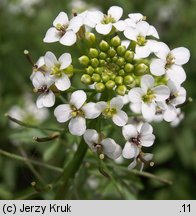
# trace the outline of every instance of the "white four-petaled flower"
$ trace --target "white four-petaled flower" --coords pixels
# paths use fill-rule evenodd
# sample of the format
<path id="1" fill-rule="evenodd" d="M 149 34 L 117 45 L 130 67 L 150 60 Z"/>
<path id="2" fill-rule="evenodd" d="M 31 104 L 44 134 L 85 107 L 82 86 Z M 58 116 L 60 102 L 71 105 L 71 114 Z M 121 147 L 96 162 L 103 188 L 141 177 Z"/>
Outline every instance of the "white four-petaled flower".
<path id="1" fill-rule="evenodd" d="M 138 58 L 145 58 L 149 56 L 152 51 L 153 53 L 154 48 L 154 44 L 158 42 L 157 41 L 150 39 L 148 39 L 148 36 L 152 36 L 158 39 L 159 37 L 159 36 L 155 28 L 147 23 L 146 21 L 141 21 L 137 23 L 135 28 L 129 26 L 125 28 L 124 33 L 124 34 L 126 38 L 136 42 L 135 51 L 137 59 Z"/>
<path id="2" fill-rule="evenodd" d="M 169 96 L 170 95 L 170 91 L 168 87 L 164 85 L 154 86 L 155 84 L 154 78 L 150 75 L 144 75 L 141 79 L 141 89 L 140 87 L 136 87 L 130 90 L 128 94 L 130 102 L 134 104 L 134 108 L 135 110 L 138 109 L 138 111 L 141 111 L 144 118 L 149 121 L 152 121 L 154 116 L 156 112 L 157 102 L 161 101 L 165 101 Z"/>
<path id="3" fill-rule="evenodd" d="M 188 49 L 183 47 L 176 48 L 172 50 L 170 50 L 168 46 L 164 43 L 162 42 L 158 42 L 157 44 L 156 42 L 155 55 L 160 59 L 154 59 L 151 64 L 150 67 L 151 72 L 153 75 L 160 76 L 165 74 L 174 82 L 178 84 L 180 84 L 185 81 L 186 77 L 186 74 L 182 66 L 188 62 L 190 57 L 190 53 Z"/>
<path id="4" fill-rule="evenodd" d="M 44 41 L 44 42 L 49 43 L 60 41 L 59 42 L 64 45 L 69 46 L 73 45 L 77 40 L 77 33 L 80 29 L 83 24 L 83 20 L 82 16 L 79 16 L 73 17 L 70 21 L 66 13 L 62 12 L 60 12 L 53 22 L 53 27 L 49 28 L 45 36 Z"/>
<path id="5" fill-rule="evenodd" d="M 108 157 L 112 159 L 116 159 L 121 156 L 122 151 L 121 146 L 116 143 L 113 139 L 109 138 L 107 138 L 103 139 L 101 134 L 98 134 L 96 130 L 91 129 L 87 129 L 85 133 L 84 134 L 84 138 L 85 142 L 86 142 L 93 152 L 97 152 L 99 154 L 104 154 L 108 156 Z"/>
<path id="6" fill-rule="evenodd" d="M 114 6 L 110 7 L 106 15 L 99 11 L 88 11 L 83 23 L 90 27 L 95 28 L 98 33 L 105 35 L 109 34 L 114 26 L 114 27 L 118 28 L 118 25 L 116 25 L 119 20 L 122 16 L 123 12 L 123 10 L 121 7 L 117 6 Z"/>
<path id="7" fill-rule="evenodd" d="M 86 119 L 93 119 L 97 118 L 100 114 L 100 112 L 96 107 L 96 103 L 87 103 L 85 104 L 87 97 L 86 93 L 81 90 L 77 90 L 79 91 L 76 91 L 71 95 L 69 104 L 64 104 L 57 106 L 55 110 L 54 109 L 54 114 L 57 119 L 58 122 L 62 123 L 66 122 L 70 120 L 69 125 L 68 125 L 70 133 L 74 135 L 79 136 L 83 135 L 86 130 Z"/>
<path id="8" fill-rule="evenodd" d="M 107 118 L 112 118 L 112 121 L 118 126 L 123 126 L 127 123 L 128 119 L 128 117 L 127 115 L 122 109 L 124 105 L 123 99 L 120 96 L 113 98 L 111 101 L 107 102 L 102 101 L 98 103 L 97 104 L 96 106 L 99 111 L 102 112 L 103 116 Z"/>
<path id="9" fill-rule="evenodd" d="M 50 90 L 50 87 L 54 84 L 54 80 L 50 78 L 49 74 L 44 74 L 38 71 L 38 73 L 37 71 L 32 79 L 32 82 L 36 92 L 40 93 L 40 94 L 36 102 L 37 107 L 39 108 L 48 107 L 52 107 L 54 105 L 55 101 L 55 97 L 54 93 Z"/>
<path id="10" fill-rule="evenodd" d="M 129 169 L 131 169 L 135 167 L 137 162 L 136 160 L 137 158 L 140 154 L 142 146 L 147 147 L 149 147 L 153 145 L 155 138 L 156 137 L 152 134 L 153 130 L 152 126 L 150 124 L 146 123 L 144 123 L 139 130 L 136 126 L 129 124 L 124 126 L 122 132 L 124 137 L 127 141 L 122 152 L 123 157 L 127 159 L 134 159 L 134 161 L 129 165 Z"/>
<path id="11" fill-rule="evenodd" d="M 170 94 L 168 98 L 164 101 L 158 103 L 158 106 L 162 109 L 163 115 L 164 120 L 169 122 L 174 121 L 177 117 L 178 114 L 177 109 L 177 105 L 183 104 L 185 102 L 186 98 L 186 90 L 182 87 L 181 86 L 176 84 L 170 80 L 169 79 L 167 86 L 168 86 L 170 90 Z"/>
<path id="12" fill-rule="evenodd" d="M 65 91 L 65 90 L 69 89 L 70 85 L 71 85 L 70 81 L 68 77 L 65 73 L 66 68 L 67 68 L 71 65 L 72 59 L 70 54 L 68 53 L 66 53 L 62 54 L 58 60 L 52 52 L 47 52 L 44 57 L 46 68 L 47 66 L 47 69 L 50 73 L 55 82 L 55 86 L 61 91 Z"/>

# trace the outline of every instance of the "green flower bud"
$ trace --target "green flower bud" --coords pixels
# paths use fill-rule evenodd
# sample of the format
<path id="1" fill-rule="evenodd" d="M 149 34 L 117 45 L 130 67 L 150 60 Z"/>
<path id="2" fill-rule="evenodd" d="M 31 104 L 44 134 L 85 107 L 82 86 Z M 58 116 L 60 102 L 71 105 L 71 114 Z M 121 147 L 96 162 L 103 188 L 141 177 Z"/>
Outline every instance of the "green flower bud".
<path id="1" fill-rule="evenodd" d="M 105 85 L 106 85 L 106 88 L 111 89 L 113 89 L 115 85 L 115 82 L 111 80 L 107 81 Z"/>
<path id="2" fill-rule="evenodd" d="M 114 57 L 116 54 L 116 50 L 115 52 L 114 48 L 110 48 L 108 51 L 108 55 L 111 57 Z"/>
<path id="3" fill-rule="evenodd" d="M 142 75 L 148 72 L 148 66 L 146 64 L 142 63 L 138 64 L 135 68 L 135 71 L 137 75 Z"/>
<path id="4" fill-rule="evenodd" d="M 116 36 L 111 39 L 111 44 L 110 42 L 111 46 L 116 47 L 120 45 L 121 44 L 121 40 L 120 40 L 119 36 Z"/>
<path id="5" fill-rule="evenodd" d="M 100 59 L 104 59 L 104 61 L 107 57 L 107 54 L 103 52 L 100 52 L 99 57 Z"/>
<path id="6" fill-rule="evenodd" d="M 95 70 L 96 73 L 98 74 L 102 74 L 103 70 L 103 68 L 101 67 L 97 67 Z"/>
<path id="7" fill-rule="evenodd" d="M 106 60 L 108 63 L 112 62 L 112 59 L 110 58 L 106 58 Z"/>
<path id="8" fill-rule="evenodd" d="M 90 60 L 91 64 L 94 68 L 97 68 L 99 64 L 99 60 L 96 58 L 94 58 Z"/>
<path id="9" fill-rule="evenodd" d="M 83 55 L 83 57 L 82 55 L 79 59 L 79 62 L 83 65 L 88 66 L 88 65 L 90 61 L 88 57 L 88 56 Z"/>
<path id="10" fill-rule="evenodd" d="M 92 75 L 94 71 L 94 68 L 92 66 L 88 66 L 90 67 L 86 68 L 86 73 L 90 75 Z"/>
<path id="11" fill-rule="evenodd" d="M 133 72 L 134 68 L 134 66 L 132 65 L 133 64 L 127 63 L 124 68 L 124 70 L 128 73 L 129 73 Z"/>
<path id="12" fill-rule="evenodd" d="M 126 51 L 126 47 L 121 45 L 117 47 L 117 54 L 120 56 L 124 56 Z"/>
<path id="13" fill-rule="evenodd" d="M 112 59 L 112 63 L 113 61 L 115 63 L 118 59 L 117 55 L 116 57 L 115 55 Z"/>
<path id="14" fill-rule="evenodd" d="M 134 80 L 132 76 L 130 75 L 128 75 L 124 77 L 124 84 L 128 85 L 132 83 Z"/>
<path id="15" fill-rule="evenodd" d="M 105 66 L 107 64 L 105 60 L 100 60 L 100 64 L 101 66 Z"/>
<path id="16" fill-rule="evenodd" d="M 109 81 L 110 78 L 109 75 L 105 74 L 102 74 L 101 79 L 102 77 L 103 82 L 105 82 Z"/>
<path id="17" fill-rule="evenodd" d="M 102 52 L 103 50 L 103 52 L 108 50 L 109 49 L 109 45 L 106 41 L 102 40 L 99 45 L 99 46 L 101 50 Z"/>
<path id="18" fill-rule="evenodd" d="M 121 57 L 119 58 L 118 59 L 116 63 L 120 66 L 123 66 L 125 63 L 125 59 Z"/>
<path id="19" fill-rule="evenodd" d="M 96 58 L 100 55 L 99 54 L 98 50 L 94 48 L 90 48 L 89 53 L 89 57 L 92 58 Z"/>
<path id="20" fill-rule="evenodd" d="M 94 44 L 96 42 L 96 38 L 95 34 L 90 32 L 86 32 L 85 34 L 85 38 L 89 43 Z"/>
<path id="21" fill-rule="evenodd" d="M 115 79 L 116 86 L 117 85 L 122 85 L 123 83 L 123 77 L 119 76 L 118 75 Z"/>
<path id="22" fill-rule="evenodd" d="M 88 85 L 91 84 L 92 84 L 92 80 L 90 76 L 91 75 L 85 74 L 83 74 L 81 78 L 81 82 L 83 82 L 83 83 Z"/>
<path id="23" fill-rule="evenodd" d="M 73 67 L 74 66 L 70 65 L 65 69 L 63 70 L 63 74 L 64 72 L 70 79 L 72 77 L 74 73 L 73 71 Z"/>
<path id="24" fill-rule="evenodd" d="M 120 76 L 124 76 L 125 74 L 125 72 L 122 68 L 121 71 L 120 69 L 118 73 L 119 75 Z"/>
<path id="25" fill-rule="evenodd" d="M 115 74 L 111 74 L 110 77 L 111 80 L 115 80 L 116 76 Z"/>
<path id="26" fill-rule="evenodd" d="M 103 92 L 105 89 L 105 85 L 102 83 L 100 82 L 95 85 L 95 90 L 96 88 L 97 92 Z"/>
<path id="27" fill-rule="evenodd" d="M 134 52 L 128 50 L 127 52 L 126 50 L 124 57 L 127 62 L 131 63 L 133 61 L 134 57 Z"/>
<path id="28" fill-rule="evenodd" d="M 92 78 L 93 81 L 96 82 L 100 82 L 101 80 L 101 78 L 99 74 L 93 73 Z"/>
<path id="29" fill-rule="evenodd" d="M 117 94 L 122 95 L 120 96 L 124 96 L 126 93 L 126 91 L 127 89 L 125 85 L 121 85 L 117 87 L 116 90 Z"/>

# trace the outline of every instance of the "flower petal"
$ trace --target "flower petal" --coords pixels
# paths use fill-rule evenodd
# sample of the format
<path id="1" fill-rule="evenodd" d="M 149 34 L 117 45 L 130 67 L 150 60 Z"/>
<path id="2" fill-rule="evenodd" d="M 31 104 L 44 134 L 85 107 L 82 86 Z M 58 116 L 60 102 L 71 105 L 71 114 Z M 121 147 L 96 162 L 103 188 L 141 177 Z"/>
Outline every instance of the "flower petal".
<path id="1" fill-rule="evenodd" d="M 150 47 L 149 49 L 149 45 L 148 47 L 147 44 L 143 46 L 136 45 L 135 52 L 138 60 L 138 58 L 145 58 L 149 56 L 151 52 Z"/>
<path id="2" fill-rule="evenodd" d="M 147 33 L 148 36 L 152 36 L 158 39 L 159 39 L 159 35 L 157 31 L 154 26 L 150 25 Z"/>
<path id="3" fill-rule="evenodd" d="M 77 33 L 79 31 L 83 24 L 83 17 L 78 15 L 74 17 L 70 20 L 69 27 L 69 29 L 73 30 L 73 32 Z"/>
<path id="4" fill-rule="evenodd" d="M 145 35 L 146 37 L 150 26 L 146 21 L 141 21 L 137 23 L 136 28 L 140 35 L 145 37 Z"/>
<path id="5" fill-rule="evenodd" d="M 169 104 L 166 110 L 164 111 L 163 116 L 164 120 L 168 122 L 171 122 L 176 119 L 177 115 L 177 111 L 175 107 L 174 106 Z"/>
<path id="6" fill-rule="evenodd" d="M 123 157 L 127 159 L 136 158 L 138 155 L 140 150 L 139 149 L 135 144 L 128 142 L 127 141 L 122 152 Z"/>
<path id="7" fill-rule="evenodd" d="M 64 104 L 57 106 L 54 111 L 54 114 L 57 119 L 57 121 L 61 123 L 66 122 L 71 118 L 72 118 L 71 111 L 72 113 L 72 110 L 69 104 Z"/>
<path id="8" fill-rule="evenodd" d="M 155 115 L 156 111 L 156 107 L 155 103 L 142 103 L 142 114 L 144 118 L 148 121 L 152 121 Z"/>
<path id="9" fill-rule="evenodd" d="M 56 42 L 60 40 L 61 36 L 60 32 L 56 29 L 56 28 L 52 27 L 51 28 L 50 27 L 46 33 L 45 38 L 44 36 L 43 42 L 48 43 Z"/>
<path id="10" fill-rule="evenodd" d="M 164 60 L 159 59 L 155 59 L 151 62 L 150 66 L 150 70 L 153 75 L 157 76 L 161 76 L 166 73 L 165 67 L 166 63 Z"/>
<path id="11" fill-rule="evenodd" d="M 144 134 L 140 136 L 141 145 L 145 147 L 149 147 L 153 145 L 155 138 L 156 137 L 152 134 Z"/>
<path id="12" fill-rule="evenodd" d="M 35 73 L 32 80 L 33 86 L 37 89 L 41 88 L 43 85 L 46 85 L 46 80 L 44 75 L 42 74 L 44 73 L 42 73 L 38 71 L 38 72 Z"/>
<path id="13" fill-rule="evenodd" d="M 183 47 L 178 47 L 180 48 L 176 48 L 171 51 L 172 56 L 174 56 L 175 60 L 175 64 L 179 65 L 183 65 L 187 63 L 189 61 L 190 57 L 190 51 L 188 49 Z"/>
<path id="14" fill-rule="evenodd" d="M 131 89 L 128 94 L 128 95 L 130 102 L 134 103 L 138 103 L 142 102 L 142 97 L 144 94 L 143 90 L 141 88 L 137 87 L 132 89 Z"/>
<path id="15" fill-rule="evenodd" d="M 153 87 L 154 85 L 154 78 L 150 75 L 144 75 L 143 77 L 142 75 L 141 82 L 141 87 L 144 92 L 147 93 L 147 91 Z"/>
<path id="16" fill-rule="evenodd" d="M 112 159 L 116 159 L 120 156 L 122 151 L 120 146 L 116 144 L 116 143 L 113 139 L 109 138 L 107 138 L 103 140 L 102 139 L 101 143 L 103 147 L 103 151 L 108 157 Z"/>
<path id="17" fill-rule="evenodd" d="M 76 34 L 72 31 L 74 30 L 68 30 L 60 40 L 60 43 L 67 46 L 71 46 L 75 43 L 77 39 Z"/>
<path id="18" fill-rule="evenodd" d="M 112 25 L 119 31 L 124 31 L 127 25 L 125 21 L 123 20 L 121 20 L 117 22 Z"/>
<path id="19" fill-rule="evenodd" d="M 55 84 L 55 85 L 60 91 L 64 91 L 70 88 L 71 84 L 71 83 L 67 75 L 65 74 L 63 74 L 60 78 L 56 79 Z"/>
<path id="20" fill-rule="evenodd" d="M 112 119 L 114 123 L 118 126 L 122 127 L 123 126 L 127 123 L 128 119 L 128 117 L 126 113 L 124 111 L 120 110 L 114 115 L 113 115 Z"/>
<path id="21" fill-rule="evenodd" d="M 95 152 L 97 150 L 94 148 L 94 144 L 98 144 L 99 136 L 99 135 L 96 130 L 91 129 L 87 129 L 84 134 L 84 136 L 83 136 L 85 141 L 91 149 L 91 150 Z"/>
<path id="22" fill-rule="evenodd" d="M 183 104 L 186 100 L 186 90 L 182 87 L 181 86 L 177 93 L 177 97 L 172 100 L 172 104 L 176 106 L 177 105 Z"/>
<path id="23" fill-rule="evenodd" d="M 76 117 L 71 119 L 68 126 L 69 128 L 69 130 L 72 135 L 81 136 L 85 133 L 86 129 L 86 122 L 85 118 L 78 116 Z"/>
<path id="24" fill-rule="evenodd" d="M 130 40 L 137 41 L 138 31 L 137 33 L 136 29 L 130 27 L 126 27 L 124 32 L 124 36 L 128 39 Z"/>
<path id="25" fill-rule="evenodd" d="M 170 53 L 170 49 L 169 48 L 165 43 L 161 42 L 158 42 L 154 45 L 156 46 L 156 50 L 155 55 L 159 58 L 163 60 L 166 60 L 167 55 Z"/>
<path id="26" fill-rule="evenodd" d="M 131 13 L 128 15 L 130 19 L 131 19 L 136 23 L 142 20 L 143 19 L 143 15 L 140 13 Z"/>
<path id="27" fill-rule="evenodd" d="M 142 126 L 140 130 L 141 137 L 143 135 L 152 134 L 153 130 L 152 126 L 148 123 L 146 121 Z"/>
<path id="28" fill-rule="evenodd" d="M 171 68 L 167 69 L 167 75 L 172 81 L 178 85 L 182 83 L 186 80 L 186 74 L 184 70 L 181 66 L 176 65 L 172 65 Z"/>
<path id="29" fill-rule="evenodd" d="M 59 59 L 60 65 L 61 63 L 60 70 L 62 70 L 66 68 L 70 65 L 71 65 L 72 61 L 71 55 L 69 53 L 65 53 L 61 55 Z"/>
<path id="30" fill-rule="evenodd" d="M 80 109 L 83 105 L 85 102 L 87 98 L 86 93 L 82 90 L 78 90 L 74 92 L 73 92 L 70 99 L 70 104 L 73 105 L 78 109 Z"/>
<path id="31" fill-rule="evenodd" d="M 117 6 L 113 6 L 111 7 L 110 7 L 108 11 L 108 15 L 109 15 L 115 19 L 115 21 L 117 21 L 121 18 L 123 13 L 123 9 L 121 7 Z"/>
<path id="32" fill-rule="evenodd" d="M 129 124 L 127 125 L 125 125 L 122 130 L 122 133 L 124 137 L 127 141 L 131 139 L 132 138 L 136 138 L 138 134 L 138 132 L 136 126 Z"/>
<path id="33" fill-rule="evenodd" d="M 54 93 L 50 90 L 48 94 L 47 92 L 44 97 L 43 103 L 44 107 L 52 107 L 55 103 L 55 97 Z"/>
<path id="34" fill-rule="evenodd" d="M 97 108 L 96 103 L 91 102 L 86 104 L 82 107 L 82 109 L 84 112 L 85 118 L 88 119 L 94 119 L 98 117 L 101 113 L 102 112 L 101 110 Z"/>
<path id="35" fill-rule="evenodd" d="M 53 22 L 53 26 L 55 26 L 55 27 L 59 24 L 64 25 L 68 23 L 69 21 L 67 14 L 64 12 L 60 12 Z"/>
<path id="36" fill-rule="evenodd" d="M 169 96 L 170 95 L 170 91 L 168 87 L 164 85 L 160 85 L 155 87 L 151 90 L 153 91 L 156 98 L 154 99 L 157 101 L 162 101 L 166 100 Z"/>
<path id="37" fill-rule="evenodd" d="M 112 108 L 116 108 L 118 110 L 122 109 L 124 105 L 122 98 L 119 96 L 115 97 L 110 101 L 110 107 Z"/>
<path id="38" fill-rule="evenodd" d="M 51 69 L 54 65 L 58 64 L 57 58 L 56 57 L 52 52 L 48 51 L 48 53 L 47 51 L 44 57 L 45 65 L 49 68 Z"/>
<path id="39" fill-rule="evenodd" d="M 95 28 L 96 28 L 96 31 L 101 34 L 104 35 L 106 35 L 110 33 L 112 29 L 112 24 L 111 23 L 107 24 L 104 24 L 98 23 Z"/>
<path id="40" fill-rule="evenodd" d="M 84 24 L 92 28 L 93 28 L 95 27 L 97 23 L 99 23 L 103 20 L 104 16 L 104 14 L 102 12 L 98 11 L 88 11 L 84 19 Z"/>

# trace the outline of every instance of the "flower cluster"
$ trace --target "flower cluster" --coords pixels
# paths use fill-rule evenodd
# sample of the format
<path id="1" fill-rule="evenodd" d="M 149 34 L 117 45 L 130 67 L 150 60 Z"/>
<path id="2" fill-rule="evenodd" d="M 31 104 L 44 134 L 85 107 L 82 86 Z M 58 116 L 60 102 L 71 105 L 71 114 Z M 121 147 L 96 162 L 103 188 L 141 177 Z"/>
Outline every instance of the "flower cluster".
<path id="1" fill-rule="evenodd" d="M 138 161 L 142 163 L 142 167 L 146 163 L 152 165 L 152 154 L 142 152 L 144 147 L 149 147 L 153 145 L 155 138 L 153 134 L 153 129 L 149 122 L 155 121 L 159 118 L 168 122 L 173 122 L 173 125 L 177 124 L 180 114 L 179 106 L 185 102 L 186 98 L 186 91 L 181 85 L 186 80 L 186 75 L 182 66 L 187 63 L 190 57 L 189 50 L 183 47 L 177 48 L 170 50 L 167 45 L 159 40 L 159 36 L 157 30 L 146 21 L 146 17 L 139 13 L 128 14 L 128 18 L 122 20 L 123 12 L 123 8 L 116 6 L 111 6 L 105 15 L 100 11 L 85 11 L 79 14 L 75 13 L 70 20 L 65 12 L 60 12 L 53 22 L 53 26 L 47 31 L 43 41 L 47 43 L 58 42 L 68 47 L 66 49 L 71 51 L 72 46 L 76 49 L 75 43 L 79 49 L 79 55 L 76 61 L 69 52 L 62 54 L 58 60 L 52 52 L 46 52 L 33 67 L 33 71 L 31 78 L 34 87 L 34 91 L 39 94 L 37 101 L 37 108 L 48 107 L 52 107 L 55 103 L 55 98 L 60 95 L 61 100 L 64 95 L 63 103 L 57 106 L 53 112 L 58 122 L 63 123 L 68 122 L 68 129 L 71 134 L 77 136 L 83 136 L 85 141 L 93 152 L 97 153 L 102 160 L 105 155 L 112 159 L 116 159 L 122 155 L 126 159 L 133 159 L 133 162 L 129 165 L 129 169 L 135 167 Z M 116 142 L 111 138 L 106 138 L 107 132 L 107 126 L 112 124 L 114 128 L 122 127 L 122 137 L 125 143 L 124 147 Z M 138 116 L 140 120 L 140 125 L 131 123 L 134 116 Z M 93 124 L 88 124 L 92 121 L 96 122 Z M 72 77 L 77 81 L 72 82 Z M 82 89 L 82 84 L 87 87 Z M 75 88 L 73 83 L 77 83 Z M 78 65 L 82 66 L 78 69 Z M 104 125 L 100 124 L 104 121 Z"/>

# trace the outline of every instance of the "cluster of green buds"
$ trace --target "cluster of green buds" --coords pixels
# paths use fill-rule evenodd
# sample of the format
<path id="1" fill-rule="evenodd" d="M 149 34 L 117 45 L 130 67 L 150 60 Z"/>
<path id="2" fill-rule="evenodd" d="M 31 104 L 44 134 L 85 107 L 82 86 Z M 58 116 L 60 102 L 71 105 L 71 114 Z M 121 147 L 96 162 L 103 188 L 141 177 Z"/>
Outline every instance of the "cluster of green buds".
<path id="1" fill-rule="evenodd" d="M 84 84 L 89 85 L 93 84 L 97 92 L 102 92 L 106 89 L 110 90 L 114 90 L 118 95 L 124 95 L 133 87 L 137 84 L 137 76 L 143 75 L 149 72 L 148 62 L 140 62 L 134 59 L 134 50 L 130 47 L 126 48 L 123 44 L 119 36 L 115 36 L 108 40 L 103 40 L 99 43 L 97 47 L 91 48 L 88 51 L 87 55 L 84 55 L 79 58 L 80 63 L 85 67 L 85 73 L 82 75 L 81 80 Z"/>

